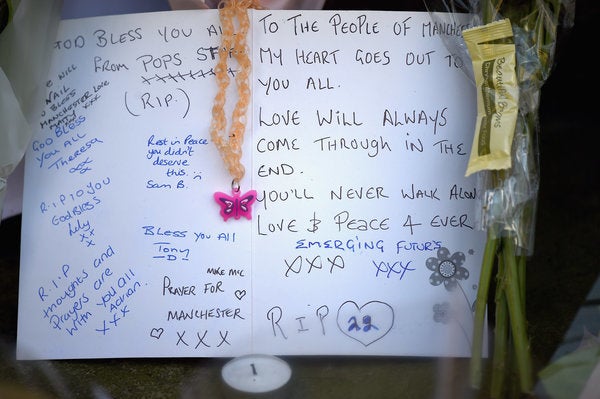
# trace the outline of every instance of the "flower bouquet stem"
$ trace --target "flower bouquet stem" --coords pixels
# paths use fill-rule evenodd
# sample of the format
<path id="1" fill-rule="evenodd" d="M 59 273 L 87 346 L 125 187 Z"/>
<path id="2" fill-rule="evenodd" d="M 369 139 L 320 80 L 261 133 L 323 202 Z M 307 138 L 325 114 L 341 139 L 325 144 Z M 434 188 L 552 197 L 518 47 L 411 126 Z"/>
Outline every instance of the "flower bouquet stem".
<path id="1" fill-rule="evenodd" d="M 506 298 L 503 289 L 497 289 L 495 296 L 495 321 L 494 336 L 495 336 L 493 352 L 494 354 L 492 366 L 494 371 L 491 378 L 490 398 L 501 398 L 506 379 L 506 371 L 509 367 L 509 363 L 513 358 L 508 356 L 509 340 L 510 335 L 509 331 L 508 312 Z M 497 287 L 503 287 L 505 283 L 505 268 L 501 253 L 498 256 Z"/>
<path id="2" fill-rule="evenodd" d="M 482 226 L 487 232 L 487 240 L 484 252 L 477 296 L 475 304 L 470 379 L 473 388 L 481 389 L 483 372 L 482 350 L 485 316 L 494 273 L 496 273 L 495 300 L 495 323 L 490 396 L 496 398 L 522 394 L 532 394 L 534 379 L 525 304 L 526 294 L 526 257 L 532 253 L 538 182 L 538 151 L 537 144 L 539 99 L 541 86 L 548 77 L 552 64 L 559 20 L 562 16 L 567 26 L 574 13 L 574 1 L 566 0 L 482 0 L 475 11 L 484 27 L 502 19 L 509 19 L 513 33 L 511 40 L 515 47 L 515 75 L 518 88 L 518 110 L 510 152 L 510 164 L 509 168 L 497 167 L 481 168 L 479 177 L 482 184 Z M 507 378 L 514 375 L 518 380 L 519 393 L 505 391 L 507 386 L 514 386 Z"/>
<path id="3" fill-rule="evenodd" d="M 489 232 L 484 252 L 482 265 L 479 282 L 474 314 L 474 328 L 472 342 L 472 351 L 470 372 L 471 378 L 471 385 L 475 388 L 480 388 L 481 384 L 483 371 L 482 358 L 485 316 L 487 308 L 487 303 L 490 284 L 495 262 L 496 252 L 499 240 Z"/>
<path id="4" fill-rule="evenodd" d="M 512 338 L 517 366 L 518 378 L 522 392 L 530 392 L 533 387 L 533 379 L 530 348 L 527 330 L 527 320 L 525 316 L 521 290 L 522 285 L 516 259 L 514 245 L 514 241 L 509 237 L 503 238 L 503 253 L 502 258 L 504 263 L 505 273 L 505 283 L 502 288 L 505 294 L 506 302 L 508 309 Z"/>
<path id="5" fill-rule="evenodd" d="M 490 287 L 493 273 L 496 272 L 495 302 L 495 323 L 492 369 L 491 398 L 503 397 L 502 389 L 507 379 L 506 373 L 510 370 L 511 358 L 516 360 L 516 372 L 521 393 L 530 393 L 533 387 L 533 374 L 529 339 L 527 331 L 527 322 L 525 310 L 524 290 L 525 284 L 525 266 L 524 257 L 516 256 L 514 238 L 510 236 L 499 238 L 490 235 L 486 243 L 479 284 L 478 294 L 475 305 L 473 340 L 470 374 L 472 388 L 481 388 L 483 371 L 482 356 L 482 348 L 485 318 Z"/>

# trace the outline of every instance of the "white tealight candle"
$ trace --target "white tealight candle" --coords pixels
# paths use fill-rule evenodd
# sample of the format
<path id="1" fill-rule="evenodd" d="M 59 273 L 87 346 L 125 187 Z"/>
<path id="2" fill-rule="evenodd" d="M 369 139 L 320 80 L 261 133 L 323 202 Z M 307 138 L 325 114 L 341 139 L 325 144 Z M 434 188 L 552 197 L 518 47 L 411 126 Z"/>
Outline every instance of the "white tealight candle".
<path id="1" fill-rule="evenodd" d="M 252 394 L 264 394 L 273 392 L 282 388 L 289 380 L 291 376 L 291 369 L 288 363 L 277 357 L 269 355 L 252 354 L 234 358 L 227 362 L 223 367 L 221 372 L 223 381 L 231 388 L 241 393 Z"/>

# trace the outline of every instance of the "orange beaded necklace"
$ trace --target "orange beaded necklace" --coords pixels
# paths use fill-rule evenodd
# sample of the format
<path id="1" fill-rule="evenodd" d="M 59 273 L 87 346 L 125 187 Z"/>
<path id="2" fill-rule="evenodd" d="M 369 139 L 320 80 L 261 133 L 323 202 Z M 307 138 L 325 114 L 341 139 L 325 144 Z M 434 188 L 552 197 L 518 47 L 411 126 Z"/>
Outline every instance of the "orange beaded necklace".
<path id="1" fill-rule="evenodd" d="M 220 214 L 226 222 L 231 217 L 238 219 L 243 216 L 251 220 L 251 207 L 256 199 L 256 191 L 252 190 L 240 195 L 240 183 L 245 173 L 245 168 L 241 162 L 242 154 L 242 147 L 246 125 L 246 115 L 251 95 L 250 87 L 248 82 L 251 66 L 246 39 L 250 25 L 247 9 L 251 8 L 258 9 L 263 8 L 257 0 L 224 0 L 219 5 L 219 14 L 222 27 L 222 35 L 218 61 L 214 69 L 218 86 L 218 90 L 214 101 L 210 131 L 211 138 L 221 155 L 232 178 L 232 196 L 222 192 L 215 192 L 214 198 L 221 208 Z M 226 91 L 230 81 L 227 63 L 230 55 L 238 62 L 239 70 L 235 78 L 238 98 L 232 114 L 230 130 L 226 133 L 227 121 L 224 110 L 226 101 Z M 236 20 L 239 31 L 235 32 Z"/>

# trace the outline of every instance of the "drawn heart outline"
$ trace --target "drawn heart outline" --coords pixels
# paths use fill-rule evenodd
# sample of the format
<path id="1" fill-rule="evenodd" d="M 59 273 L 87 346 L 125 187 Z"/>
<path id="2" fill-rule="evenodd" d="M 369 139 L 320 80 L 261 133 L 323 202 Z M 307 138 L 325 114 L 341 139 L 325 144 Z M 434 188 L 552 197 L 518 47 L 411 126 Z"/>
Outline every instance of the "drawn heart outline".
<path id="1" fill-rule="evenodd" d="M 151 337 L 153 338 L 160 339 L 160 338 L 164 332 L 164 329 L 162 328 L 152 328 L 150 334 Z"/>
<path id="2" fill-rule="evenodd" d="M 393 309 L 389 304 L 379 301 L 371 301 L 366 303 L 359 307 L 357 303 L 353 301 L 347 301 L 342 304 L 338 310 L 337 319 L 338 328 L 347 336 L 367 346 L 384 337 L 390 331 L 394 324 L 394 313 Z"/>
<path id="3" fill-rule="evenodd" d="M 246 290 L 236 290 L 235 293 L 236 298 L 239 300 L 243 299 L 243 296 L 244 298 L 246 294 Z"/>

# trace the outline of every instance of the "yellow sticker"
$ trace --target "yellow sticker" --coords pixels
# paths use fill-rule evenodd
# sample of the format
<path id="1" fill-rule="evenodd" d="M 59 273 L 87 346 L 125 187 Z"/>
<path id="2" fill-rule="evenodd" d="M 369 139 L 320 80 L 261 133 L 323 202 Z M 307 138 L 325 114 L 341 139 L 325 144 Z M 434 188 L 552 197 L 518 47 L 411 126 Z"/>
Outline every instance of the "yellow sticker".
<path id="1" fill-rule="evenodd" d="M 518 113 L 519 90 L 516 72 L 516 55 L 511 24 L 507 18 L 499 21 L 469 29 L 463 31 L 463 37 L 472 61 L 477 93 L 477 119 L 471 152 L 466 172 L 466 176 L 481 170 L 489 170 L 508 169 L 511 165 L 511 150 Z"/>

